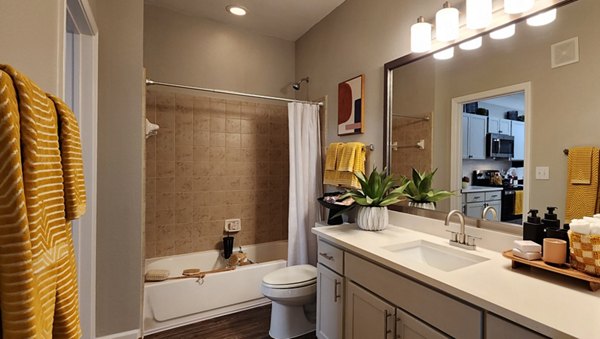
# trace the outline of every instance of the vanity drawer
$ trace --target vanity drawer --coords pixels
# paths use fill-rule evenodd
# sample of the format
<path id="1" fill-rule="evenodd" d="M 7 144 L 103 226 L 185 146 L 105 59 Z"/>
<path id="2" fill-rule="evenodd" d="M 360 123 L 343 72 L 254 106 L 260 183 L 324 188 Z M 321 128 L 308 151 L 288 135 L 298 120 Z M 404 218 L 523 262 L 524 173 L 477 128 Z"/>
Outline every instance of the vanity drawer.
<path id="1" fill-rule="evenodd" d="M 466 193 L 466 201 L 467 203 L 474 202 L 481 202 L 485 201 L 485 192 L 480 192 L 476 193 Z"/>
<path id="2" fill-rule="evenodd" d="M 485 199 L 486 201 L 490 201 L 501 200 L 501 191 L 492 191 L 490 192 L 485 192 Z"/>
<path id="3" fill-rule="evenodd" d="M 336 273 L 343 274 L 344 270 L 343 260 L 344 260 L 343 250 L 340 249 L 320 239 L 319 238 L 318 245 L 318 262 L 326 266 L 336 272 Z"/>
<path id="4" fill-rule="evenodd" d="M 420 284 L 401 275 L 346 252 L 345 257 L 345 276 L 368 290 L 445 333 L 456 338 L 470 339 L 481 338 L 482 326 L 482 311 L 437 291 Z"/>

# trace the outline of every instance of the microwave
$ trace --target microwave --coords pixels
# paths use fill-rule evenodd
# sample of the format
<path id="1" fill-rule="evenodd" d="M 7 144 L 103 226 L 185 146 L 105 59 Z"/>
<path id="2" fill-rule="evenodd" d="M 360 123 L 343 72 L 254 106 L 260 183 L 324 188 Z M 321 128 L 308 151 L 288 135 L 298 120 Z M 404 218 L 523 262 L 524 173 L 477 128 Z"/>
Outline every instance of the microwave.
<path id="1" fill-rule="evenodd" d="M 488 133 L 486 137 L 486 156 L 489 158 L 512 158 L 514 155 L 514 137 L 506 134 Z"/>

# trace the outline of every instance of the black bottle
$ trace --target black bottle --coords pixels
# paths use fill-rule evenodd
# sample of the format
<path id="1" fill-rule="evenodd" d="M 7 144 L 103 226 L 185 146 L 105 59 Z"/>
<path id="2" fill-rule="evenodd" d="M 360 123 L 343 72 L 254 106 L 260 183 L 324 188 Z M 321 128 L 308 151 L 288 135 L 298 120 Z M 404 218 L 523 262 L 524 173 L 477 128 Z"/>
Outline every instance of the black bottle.
<path id="1" fill-rule="evenodd" d="M 547 207 L 547 213 L 544 214 L 544 219 L 542 219 L 542 224 L 547 228 L 549 228 L 560 229 L 561 225 L 560 221 L 557 216 L 554 212 L 557 208 L 555 207 Z"/>
<path id="2" fill-rule="evenodd" d="M 529 217 L 528 215 L 527 220 L 523 225 L 523 240 L 530 240 L 535 242 L 543 246 L 543 239 L 545 235 L 545 227 L 541 223 L 540 217 L 537 215 L 538 211 L 537 209 L 531 209 L 529 212 Z"/>

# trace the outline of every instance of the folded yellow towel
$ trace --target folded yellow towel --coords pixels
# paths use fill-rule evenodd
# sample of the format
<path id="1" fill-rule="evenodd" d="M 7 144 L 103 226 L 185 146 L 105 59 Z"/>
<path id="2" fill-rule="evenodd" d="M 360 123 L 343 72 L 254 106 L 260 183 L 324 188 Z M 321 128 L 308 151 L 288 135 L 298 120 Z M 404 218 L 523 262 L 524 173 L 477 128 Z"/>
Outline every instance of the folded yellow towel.
<path id="1" fill-rule="evenodd" d="M 343 145 L 342 151 L 337 163 L 336 171 L 340 171 L 353 172 L 357 170 L 355 167 L 361 160 L 361 154 L 365 154 L 365 144 L 358 142 L 351 142 Z"/>
<path id="2" fill-rule="evenodd" d="M 592 168 L 593 147 L 574 147 L 569 150 L 568 161 L 568 168 L 570 180 L 570 184 L 582 184 L 587 185 L 591 184 Z"/>
<path id="3" fill-rule="evenodd" d="M 579 219 L 597 213 L 599 194 L 599 163 L 600 159 L 599 154 L 599 149 L 594 147 L 592 153 L 590 184 L 574 184 L 572 180 L 575 174 L 573 167 L 577 165 L 572 159 L 572 154 L 578 154 L 576 147 L 569 150 L 567 189 L 565 216 L 567 224 L 573 219 Z"/>
<path id="4" fill-rule="evenodd" d="M 343 143 L 331 143 L 328 147 L 326 154 L 325 169 L 327 171 L 335 171 L 336 169 L 336 165 L 338 154 L 342 148 L 343 147 Z"/>
<path id="5" fill-rule="evenodd" d="M 516 215 L 519 215 L 523 214 L 523 191 L 515 191 L 514 211 L 515 216 Z"/>
<path id="6" fill-rule="evenodd" d="M 360 172 L 365 173 L 366 148 L 364 144 L 359 142 L 330 144 L 328 147 L 323 183 L 327 185 L 343 186 L 353 188 L 360 188 L 359 180 L 355 177 L 354 172 Z M 331 166 L 333 154 L 336 154 L 335 159 L 335 168 Z"/>

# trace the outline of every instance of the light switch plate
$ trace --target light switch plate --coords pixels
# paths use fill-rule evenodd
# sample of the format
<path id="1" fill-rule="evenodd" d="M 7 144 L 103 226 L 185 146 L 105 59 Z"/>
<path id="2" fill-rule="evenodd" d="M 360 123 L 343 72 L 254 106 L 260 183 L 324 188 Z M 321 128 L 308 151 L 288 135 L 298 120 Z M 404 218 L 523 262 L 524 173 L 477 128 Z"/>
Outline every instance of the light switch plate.
<path id="1" fill-rule="evenodd" d="M 545 166 L 543 167 L 536 167 L 536 174 L 535 176 L 537 180 L 548 180 L 550 179 L 549 172 L 549 167 Z"/>
<path id="2" fill-rule="evenodd" d="M 225 227 L 224 225 L 225 232 L 237 232 L 241 231 L 241 220 L 239 219 L 228 219 L 226 220 L 225 221 Z"/>

